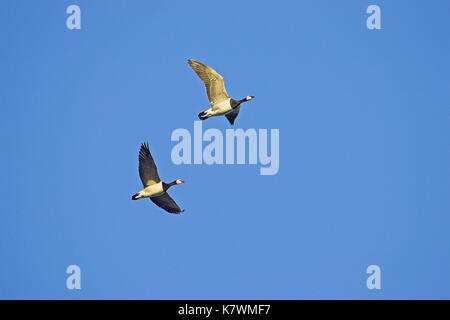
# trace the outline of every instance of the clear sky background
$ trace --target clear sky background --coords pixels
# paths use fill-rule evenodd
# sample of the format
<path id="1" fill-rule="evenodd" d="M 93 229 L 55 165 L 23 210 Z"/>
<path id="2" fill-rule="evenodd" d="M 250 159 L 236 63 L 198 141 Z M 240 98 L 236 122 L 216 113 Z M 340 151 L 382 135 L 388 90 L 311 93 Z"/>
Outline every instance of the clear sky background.
<path id="1" fill-rule="evenodd" d="M 3 1 L 0 10 L 0 122 L 1 164 L 0 277 L 0 298 L 129 299 L 369 299 L 450 298 L 449 174 L 450 28 L 450 1 L 162 1 L 7 1 Z M 192 131 L 198 113 L 208 106 L 203 86 L 186 61 L 191 57 L 211 66 L 224 76 L 228 93 L 237 100 L 252 94 L 257 98 L 243 106 L 234 128 L 280 129 L 280 170 L 276 176 L 261 176 L 257 165 L 176 165 L 171 162 L 171 132 L 178 127 Z M 131 202 L 130 196 L 141 189 L 137 166 L 139 145 L 148 141 L 163 180 L 184 179 L 186 184 L 172 188 L 169 193 L 186 212 L 181 215 L 169 215 L 146 199 Z M 366 29 L 366 9 L 371 3 L 381 6 L 382 31 Z M 82 30 L 66 29 L 66 9 L 71 3 L 81 6 Z M 82 290 L 66 289 L 66 267 L 72 264 L 81 266 Z M 381 290 L 366 289 L 366 268 L 373 263 L 381 267 Z M 213 118 L 203 122 L 203 128 L 231 128 L 225 118 Z"/>

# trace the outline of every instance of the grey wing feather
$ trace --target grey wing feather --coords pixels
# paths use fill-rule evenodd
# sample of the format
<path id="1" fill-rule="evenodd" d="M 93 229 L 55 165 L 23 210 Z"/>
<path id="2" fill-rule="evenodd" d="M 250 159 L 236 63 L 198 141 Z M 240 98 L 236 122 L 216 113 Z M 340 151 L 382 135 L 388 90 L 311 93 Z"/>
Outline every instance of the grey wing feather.
<path id="1" fill-rule="evenodd" d="M 160 180 L 155 163 L 151 154 L 149 150 L 148 143 L 142 143 L 139 154 L 139 172 L 140 178 L 144 186 L 145 187 L 160 182 Z"/>
<path id="2" fill-rule="evenodd" d="M 231 125 L 233 125 L 236 118 L 237 117 L 240 110 L 240 106 L 236 107 L 236 108 L 229 112 L 225 115 L 228 120 L 229 121 Z"/>
<path id="3" fill-rule="evenodd" d="M 223 77 L 219 74 L 213 69 L 199 62 L 189 58 L 188 62 L 189 64 L 203 82 L 205 86 L 207 95 L 209 101 L 212 106 L 216 103 L 225 100 L 229 98 L 225 88 L 224 81 Z"/>
<path id="4" fill-rule="evenodd" d="M 156 205 L 170 213 L 178 214 L 185 210 L 181 210 L 174 200 L 170 197 L 168 193 L 164 192 L 162 195 L 150 198 L 152 202 L 156 204 Z"/>

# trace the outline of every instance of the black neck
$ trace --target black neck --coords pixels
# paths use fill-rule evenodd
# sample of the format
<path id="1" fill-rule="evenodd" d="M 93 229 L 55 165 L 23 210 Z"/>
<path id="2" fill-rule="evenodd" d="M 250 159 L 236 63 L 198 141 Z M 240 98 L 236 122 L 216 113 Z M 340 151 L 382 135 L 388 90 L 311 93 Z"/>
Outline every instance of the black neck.
<path id="1" fill-rule="evenodd" d="M 176 181 L 175 179 L 175 181 L 168 183 L 163 182 L 162 185 L 163 183 L 163 190 L 166 191 L 172 186 L 177 184 Z"/>
<path id="2" fill-rule="evenodd" d="M 238 100 L 231 99 L 230 103 L 232 108 L 234 109 L 238 107 L 242 102 L 246 102 L 247 101 L 246 99 Z"/>

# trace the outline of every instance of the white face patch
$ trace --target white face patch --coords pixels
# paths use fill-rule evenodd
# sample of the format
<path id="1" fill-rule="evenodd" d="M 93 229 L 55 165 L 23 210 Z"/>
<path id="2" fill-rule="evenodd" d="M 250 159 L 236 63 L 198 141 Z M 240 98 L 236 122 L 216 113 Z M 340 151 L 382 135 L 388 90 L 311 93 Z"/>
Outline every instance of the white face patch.
<path id="1" fill-rule="evenodd" d="M 247 96 L 246 99 L 248 101 L 252 99 L 252 97 L 251 96 Z"/>

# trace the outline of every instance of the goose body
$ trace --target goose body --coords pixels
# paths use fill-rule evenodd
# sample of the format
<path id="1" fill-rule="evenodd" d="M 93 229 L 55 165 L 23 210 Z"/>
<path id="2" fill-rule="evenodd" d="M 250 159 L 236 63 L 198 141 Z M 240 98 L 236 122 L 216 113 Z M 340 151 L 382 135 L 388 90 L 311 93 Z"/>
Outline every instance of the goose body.
<path id="1" fill-rule="evenodd" d="M 157 183 L 146 187 L 141 191 L 141 197 L 149 197 L 158 196 L 162 194 L 164 192 L 163 185 L 162 181 L 161 181 Z"/>
<path id="2" fill-rule="evenodd" d="M 214 107 L 212 107 L 203 112 L 203 117 L 210 118 L 208 117 L 227 115 L 230 111 L 234 110 L 233 109 L 230 102 L 232 98 L 228 98 L 228 99 L 220 101 L 220 102 L 214 104 Z"/>
<path id="3" fill-rule="evenodd" d="M 170 183 L 166 183 L 160 180 L 153 158 L 149 150 L 148 143 L 142 143 L 139 154 L 139 173 L 144 189 L 132 196 L 132 200 L 137 200 L 141 198 L 149 198 L 155 204 L 168 212 L 177 214 L 183 212 L 176 203 L 169 195 L 167 191 L 171 186 L 184 183 L 182 180 L 176 180 Z"/>
<path id="4" fill-rule="evenodd" d="M 239 100 L 235 100 L 229 97 L 226 91 L 223 77 L 213 69 L 199 62 L 189 58 L 188 63 L 196 73 L 204 84 L 209 102 L 212 107 L 202 112 L 198 116 L 201 121 L 211 117 L 225 115 L 232 126 L 240 110 L 241 103 L 249 101 L 255 97 L 253 96 L 247 96 L 246 98 Z"/>

